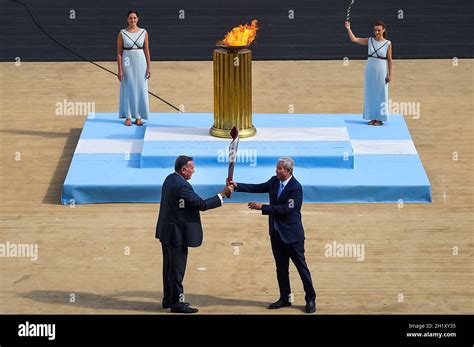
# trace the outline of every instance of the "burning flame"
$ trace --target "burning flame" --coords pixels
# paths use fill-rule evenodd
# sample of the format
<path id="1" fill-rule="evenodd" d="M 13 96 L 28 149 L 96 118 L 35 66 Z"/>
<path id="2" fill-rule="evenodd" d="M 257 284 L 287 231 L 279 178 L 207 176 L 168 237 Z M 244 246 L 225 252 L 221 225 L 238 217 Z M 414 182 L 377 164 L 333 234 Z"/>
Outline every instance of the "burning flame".
<path id="1" fill-rule="evenodd" d="M 256 34 L 257 29 L 258 31 L 257 23 L 257 19 L 253 19 L 251 25 L 246 24 L 244 25 L 240 25 L 234 28 L 228 33 L 226 35 L 223 41 L 225 45 L 230 46 L 247 46 L 255 40 Z"/>

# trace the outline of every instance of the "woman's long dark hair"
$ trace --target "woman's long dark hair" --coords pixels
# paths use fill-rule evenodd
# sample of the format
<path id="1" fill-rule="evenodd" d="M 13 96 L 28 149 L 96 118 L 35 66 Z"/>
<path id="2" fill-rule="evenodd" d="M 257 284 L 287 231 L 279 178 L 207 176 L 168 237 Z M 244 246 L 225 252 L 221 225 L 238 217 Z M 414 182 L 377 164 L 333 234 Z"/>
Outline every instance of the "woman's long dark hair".
<path id="1" fill-rule="evenodd" d="M 387 37 L 387 31 L 385 23 L 381 21 L 376 21 L 374 25 L 375 26 L 382 26 L 384 30 L 383 34 L 383 38 L 386 39 Z M 138 18 L 138 13 L 137 16 Z"/>
<path id="2" fill-rule="evenodd" d="M 132 14 L 136 14 L 137 17 L 139 17 L 139 16 L 138 12 L 134 10 L 130 10 L 127 15 L 127 19 L 129 15 Z"/>

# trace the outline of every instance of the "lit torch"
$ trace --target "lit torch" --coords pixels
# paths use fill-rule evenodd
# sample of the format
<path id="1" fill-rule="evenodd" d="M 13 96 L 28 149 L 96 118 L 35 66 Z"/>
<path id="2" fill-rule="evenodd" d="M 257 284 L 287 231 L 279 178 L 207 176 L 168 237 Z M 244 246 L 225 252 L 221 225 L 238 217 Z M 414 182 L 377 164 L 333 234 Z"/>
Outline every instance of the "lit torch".
<path id="1" fill-rule="evenodd" d="M 230 134 L 232 138 L 232 140 L 229 146 L 229 158 L 228 177 L 226 180 L 227 185 L 233 180 L 233 176 L 235 164 L 236 156 L 238 148 L 239 140 L 238 128 L 234 126 L 231 131 Z"/>

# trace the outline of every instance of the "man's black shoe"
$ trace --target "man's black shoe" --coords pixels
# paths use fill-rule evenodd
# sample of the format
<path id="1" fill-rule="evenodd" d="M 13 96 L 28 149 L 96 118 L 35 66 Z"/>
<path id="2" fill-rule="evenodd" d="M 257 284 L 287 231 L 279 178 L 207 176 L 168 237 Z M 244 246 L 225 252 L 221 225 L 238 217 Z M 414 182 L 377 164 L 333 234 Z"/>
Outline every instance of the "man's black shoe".
<path id="1" fill-rule="evenodd" d="M 285 307 L 288 307 L 292 305 L 290 301 L 280 298 L 278 301 L 273 303 L 268 306 L 268 309 L 277 309 Z"/>
<path id="2" fill-rule="evenodd" d="M 162 304 L 163 309 L 169 309 L 171 306 L 171 304 L 167 304 L 163 303 Z M 189 304 L 191 303 L 185 302 L 181 303 L 187 306 L 191 305 Z"/>
<path id="3" fill-rule="evenodd" d="M 306 304 L 305 308 L 305 312 L 308 313 L 314 313 L 316 310 L 316 306 L 315 301 L 308 301 Z"/>
<path id="4" fill-rule="evenodd" d="M 174 313 L 197 313 L 198 311 L 198 309 L 187 306 L 184 304 L 180 304 L 176 305 L 173 305 L 170 309 L 171 312 Z"/>

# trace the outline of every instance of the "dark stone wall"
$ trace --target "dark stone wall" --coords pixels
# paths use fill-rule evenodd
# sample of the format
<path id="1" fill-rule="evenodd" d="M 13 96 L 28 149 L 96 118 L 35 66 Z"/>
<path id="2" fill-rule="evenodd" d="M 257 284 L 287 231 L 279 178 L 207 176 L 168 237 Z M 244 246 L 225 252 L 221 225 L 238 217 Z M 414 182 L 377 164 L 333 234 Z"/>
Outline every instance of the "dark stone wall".
<path id="1" fill-rule="evenodd" d="M 116 50 L 116 37 L 120 28 L 126 27 L 126 14 L 130 8 L 136 9 L 140 15 L 140 25 L 149 31 L 152 60 L 211 60 L 215 41 L 223 38 L 226 32 L 241 23 L 249 23 L 254 18 L 259 20 L 260 29 L 252 48 L 255 60 L 304 59 L 341 59 L 346 56 L 352 59 L 366 59 L 366 48 L 350 42 L 343 24 L 350 0 L 165 0 L 120 1 L 116 0 L 24 0 L 40 24 L 56 39 L 74 51 L 91 60 L 106 61 L 115 60 Z M 472 57 L 474 24 L 473 0 L 356 0 L 351 12 L 352 29 L 360 37 L 371 37 L 374 20 L 381 19 L 388 25 L 388 38 L 392 41 L 394 58 L 433 58 Z M 34 23 L 25 8 L 8 0 L 0 0 L 0 19 L 3 29 L 0 61 L 12 61 L 18 56 L 23 61 L 75 61 L 79 59 L 49 39 Z M 69 19 L 70 9 L 75 11 L 75 19 Z M 179 18 L 180 10 L 184 10 L 184 19 Z M 399 10 L 403 11 L 403 19 L 399 19 Z M 294 19 L 288 18 L 291 10 L 294 14 Z"/>

